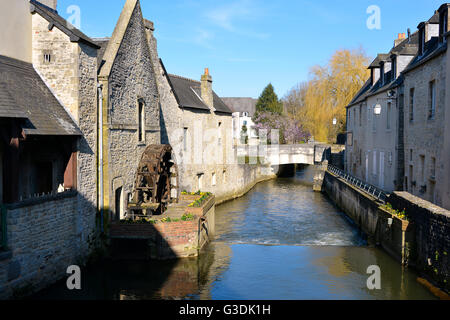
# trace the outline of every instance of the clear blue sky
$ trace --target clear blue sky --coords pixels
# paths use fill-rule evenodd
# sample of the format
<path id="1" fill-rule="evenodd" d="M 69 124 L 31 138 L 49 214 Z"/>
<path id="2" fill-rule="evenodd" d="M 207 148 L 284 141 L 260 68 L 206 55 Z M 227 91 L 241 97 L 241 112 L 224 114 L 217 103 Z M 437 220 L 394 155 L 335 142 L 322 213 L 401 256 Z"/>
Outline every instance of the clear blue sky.
<path id="1" fill-rule="evenodd" d="M 160 56 L 169 72 L 198 80 L 206 66 L 214 78 L 213 88 L 220 96 L 231 97 L 247 96 L 256 98 L 270 81 L 281 98 L 296 84 L 308 79 L 310 66 L 325 63 L 337 49 L 363 47 L 371 58 L 378 53 L 390 50 L 398 33 L 406 33 L 408 27 L 414 32 L 419 23 L 430 18 L 443 2 L 435 0 L 369 0 L 280 0 L 276 1 L 266 0 L 141 0 L 144 17 L 154 22 Z M 66 9 L 71 5 L 78 5 L 81 10 L 81 30 L 91 37 L 111 36 L 125 0 L 58 0 L 58 12 L 65 18 L 69 17 Z M 368 30 L 366 23 L 370 15 L 365 12 L 370 5 L 377 5 L 381 10 L 381 30 Z"/>

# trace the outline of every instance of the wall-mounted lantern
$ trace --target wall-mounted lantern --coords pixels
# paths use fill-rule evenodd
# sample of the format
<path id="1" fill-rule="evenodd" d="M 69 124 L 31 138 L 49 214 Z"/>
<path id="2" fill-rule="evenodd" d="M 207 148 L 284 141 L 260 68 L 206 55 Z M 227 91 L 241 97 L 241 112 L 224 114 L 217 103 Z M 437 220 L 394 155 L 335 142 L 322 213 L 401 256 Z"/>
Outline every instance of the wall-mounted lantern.
<path id="1" fill-rule="evenodd" d="M 335 117 L 333 120 L 333 125 L 337 125 L 337 120 Z"/>
<path id="2" fill-rule="evenodd" d="M 381 106 L 380 104 L 376 104 L 374 107 L 374 114 L 376 115 L 380 115 L 381 113 Z"/>
<path id="3" fill-rule="evenodd" d="M 388 218 L 388 226 L 391 227 L 393 223 L 393 219 L 392 218 Z"/>

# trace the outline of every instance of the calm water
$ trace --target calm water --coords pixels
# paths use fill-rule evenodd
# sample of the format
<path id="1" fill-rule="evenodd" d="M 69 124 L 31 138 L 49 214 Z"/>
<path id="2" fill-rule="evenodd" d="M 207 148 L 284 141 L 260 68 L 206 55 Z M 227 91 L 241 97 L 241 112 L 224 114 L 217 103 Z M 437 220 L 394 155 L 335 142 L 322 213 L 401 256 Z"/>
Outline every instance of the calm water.
<path id="1" fill-rule="evenodd" d="M 369 247 L 363 237 L 346 217 L 325 196 L 313 192 L 308 172 L 299 172 L 295 178 L 275 180 L 259 184 L 246 196 L 216 207 L 216 239 L 206 247 L 198 259 L 185 259 L 173 262 L 138 262 L 102 263 L 83 271 L 82 291 L 76 292 L 67 291 L 64 281 L 36 295 L 36 299 L 246 299 L 432 299 L 432 295 L 416 281 L 417 275 L 410 271 L 402 270 L 401 266 L 378 248 Z M 368 290 L 366 284 L 368 276 L 367 269 L 372 264 L 381 268 L 381 290 Z"/>

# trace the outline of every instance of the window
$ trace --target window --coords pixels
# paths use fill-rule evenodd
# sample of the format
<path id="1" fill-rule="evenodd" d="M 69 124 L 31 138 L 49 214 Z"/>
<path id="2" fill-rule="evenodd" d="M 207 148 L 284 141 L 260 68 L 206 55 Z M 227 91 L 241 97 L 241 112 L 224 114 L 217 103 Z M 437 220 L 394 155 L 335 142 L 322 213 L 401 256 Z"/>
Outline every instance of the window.
<path id="1" fill-rule="evenodd" d="M 212 177 L 211 184 L 212 186 L 216 186 L 216 173 L 212 173 Z"/>
<path id="2" fill-rule="evenodd" d="M 188 145 L 188 129 L 189 128 L 185 127 L 183 133 L 183 150 L 186 151 L 187 151 Z"/>
<path id="3" fill-rule="evenodd" d="M 377 153 L 375 149 L 373 152 L 373 166 L 372 170 L 374 176 L 375 175 L 377 174 Z"/>
<path id="4" fill-rule="evenodd" d="M 138 105 L 138 136 L 139 142 L 143 142 L 145 139 L 145 121 L 144 104 L 142 100 L 139 100 Z"/>
<path id="5" fill-rule="evenodd" d="M 391 79 L 396 79 L 397 77 L 397 59 L 395 56 L 392 60 L 392 75 Z"/>
<path id="6" fill-rule="evenodd" d="M 204 174 L 202 173 L 197 175 L 198 185 L 198 190 L 202 190 L 203 186 L 203 178 Z"/>
<path id="7" fill-rule="evenodd" d="M 410 165 L 409 170 L 409 176 L 410 184 L 410 188 L 413 192 L 414 183 L 413 178 L 413 167 L 414 166 Z"/>
<path id="8" fill-rule="evenodd" d="M 382 62 L 380 68 L 380 77 L 381 81 L 380 79 L 382 86 L 384 83 L 385 76 L 384 69 L 385 71 L 384 66 L 384 62 Z"/>
<path id="9" fill-rule="evenodd" d="M 409 120 L 412 122 L 414 119 L 414 96 L 415 92 L 414 88 L 411 88 L 410 91 L 410 103 L 409 116 Z"/>
<path id="10" fill-rule="evenodd" d="M 424 183 L 425 181 L 425 157 L 424 155 L 420 155 L 420 168 L 421 178 L 421 182 Z"/>
<path id="11" fill-rule="evenodd" d="M 432 157 L 431 160 L 431 173 L 430 171 L 431 179 L 435 180 L 433 179 L 435 179 L 436 169 L 436 158 Z"/>
<path id="12" fill-rule="evenodd" d="M 44 64 L 50 64 L 52 61 L 52 57 L 50 53 L 44 53 L 43 58 L 44 62 L 43 60 Z"/>
<path id="13" fill-rule="evenodd" d="M 413 160 L 413 151 L 414 150 L 410 149 L 410 159 L 411 163 Z"/>
<path id="14" fill-rule="evenodd" d="M 424 27 L 420 29 L 419 34 L 420 41 L 419 46 L 419 55 L 423 55 L 424 54 L 425 44 L 425 31 Z"/>
<path id="15" fill-rule="evenodd" d="M 362 124 L 362 103 L 359 107 L 359 125 L 361 128 Z"/>
<path id="16" fill-rule="evenodd" d="M 377 116 L 374 114 L 372 116 L 372 128 L 374 132 L 376 131 L 377 121 Z M 375 105 L 374 107 L 374 111 L 375 113 Z"/>
<path id="17" fill-rule="evenodd" d="M 448 30 L 447 24 L 448 26 L 448 12 L 446 11 L 441 15 L 440 28 L 440 37 L 441 35 L 440 41 L 445 43 L 446 41 L 446 37 L 443 35 L 448 31 L 447 28 Z"/>
<path id="18" fill-rule="evenodd" d="M 436 110 L 436 88 L 435 81 L 431 81 L 429 84 L 429 112 L 428 119 L 434 119 Z"/>
<path id="19" fill-rule="evenodd" d="M 387 120 L 387 130 L 390 130 L 391 128 L 391 110 L 392 104 L 393 103 L 389 102 L 387 104 L 387 111 L 386 115 L 387 119 L 386 122 Z"/>

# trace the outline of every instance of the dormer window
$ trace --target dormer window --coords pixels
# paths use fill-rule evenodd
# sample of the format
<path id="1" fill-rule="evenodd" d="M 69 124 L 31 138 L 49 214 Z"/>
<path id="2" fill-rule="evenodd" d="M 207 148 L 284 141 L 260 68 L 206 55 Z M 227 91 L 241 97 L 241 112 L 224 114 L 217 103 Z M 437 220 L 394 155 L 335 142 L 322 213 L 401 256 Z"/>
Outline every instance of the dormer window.
<path id="1" fill-rule="evenodd" d="M 446 37 L 444 36 L 448 30 L 448 12 L 445 8 L 445 10 L 442 14 L 441 12 L 440 23 L 440 42 L 442 43 L 446 43 Z"/>
<path id="2" fill-rule="evenodd" d="M 422 27 L 419 32 L 419 54 L 420 56 L 424 54 L 425 48 L 425 42 L 426 44 L 425 37 L 425 29 L 426 28 Z"/>
<path id="3" fill-rule="evenodd" d="M 397 77 L 397 57 L 393 57 L 392 60 L 392 79 L 394 79 L 394 81 Z"/>
<path id="4" fill-rule="evenodd" d="M 384 85 L 385 81 L 385 66 L 383 61 L 380 65 L 380 77 L 381 85 Z"/>

